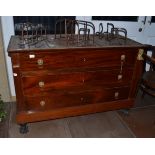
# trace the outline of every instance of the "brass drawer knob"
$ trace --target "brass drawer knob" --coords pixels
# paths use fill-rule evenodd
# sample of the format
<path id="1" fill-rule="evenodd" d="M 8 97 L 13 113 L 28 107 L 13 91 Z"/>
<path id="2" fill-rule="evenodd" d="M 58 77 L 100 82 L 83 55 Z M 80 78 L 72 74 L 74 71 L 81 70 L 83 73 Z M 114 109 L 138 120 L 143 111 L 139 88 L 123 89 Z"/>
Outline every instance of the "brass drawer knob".
<path id="1" fill-rule="evenodd" d="M 118 80 L 121 80 L 122 79 L 122 75 L 120 73 L 118 76 Z"/>
<path id="2" fill-rule="evenodd" d="M 119 93 L 120 92 L 115 92 L 115 96 L 114 94 L 115 99 L 118 99 Z"/>
<path id="3" fill-rule="evenodd" d="M 40 88 L 44 87 L 45 83 L 42 81 L 39 82 L 39 86 Z"/>
<path id="4" fill-rule="evenodd" d="M 125 55 L 121 55 L 121 61 L 125 61 L 126 56 Z"/>
<path id="5" fill-rule="evenodd" d="M 38 59 L 37 62 L 39 66 L 42 66 L 43 64 L 43 59 Z"/>
<path id="6" fill-rule="evenodd" d="M 41 100 L 43 101 L 40 101 L 40 104 L 42 107 L 45 106 L 45 101 Z"/>

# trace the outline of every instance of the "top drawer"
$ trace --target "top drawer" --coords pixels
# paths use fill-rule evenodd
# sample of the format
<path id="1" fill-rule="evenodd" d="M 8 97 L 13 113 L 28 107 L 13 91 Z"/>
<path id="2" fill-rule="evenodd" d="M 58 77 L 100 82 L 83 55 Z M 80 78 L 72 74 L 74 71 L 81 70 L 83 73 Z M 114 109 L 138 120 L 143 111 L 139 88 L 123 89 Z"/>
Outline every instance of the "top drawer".
<path id="1" fill-rule="evenodd" d="M 25 71 L 28 70 L 33 70 L 52 69 L 50 70 L 59 69 L 72 68 L 76 68 L 81 67 L 79 68 L 99 67 L 105 67 L 120 66 L 122 61 L 124 65 L 133 67 L 135 61 L 136 53 L 130 49 L 131 50 L 123 49 L 119 50 L 115 49 L 105 50 L 92 50 L 88 51 L 88 49 L 85 51 L 71 51 L 59 52 L 61 51 L 55 52 L 38 52 L 20 53 L 19 56 L 21 70 Z"/>

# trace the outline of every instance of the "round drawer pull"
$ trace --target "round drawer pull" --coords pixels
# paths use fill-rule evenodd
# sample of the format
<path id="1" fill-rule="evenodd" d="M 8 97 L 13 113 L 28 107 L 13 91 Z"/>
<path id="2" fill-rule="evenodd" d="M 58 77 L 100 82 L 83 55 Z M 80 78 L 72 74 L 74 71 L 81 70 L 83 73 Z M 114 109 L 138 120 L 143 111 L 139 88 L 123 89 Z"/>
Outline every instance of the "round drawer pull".
<path id="1" fill-rule="evenodd" d="M 84 58 L 83 61 L 86 62 L 86 58 Z"/>
<path id="2" fill-rule="evenodd" d="M 118 80 L 121 80 L 122 79 L 122 75 L 120 73 L 118 76 Z"/>
<path id="3" fill-rule="evenodd" d="M 43 64 L 43 59 L 38 59 L 37 62 L 39 66 L 42 66 Z"/>
<path id="4" fill-rule="evenodd" d="M 41 100 L 43 101 L 40 101 L 40 105 L 43 107 L 45 105 L 45 101 Z"/>
<path id="5" fill-rule="evenodd" d="M 121 61 L 125 61 L 125 57 L 127 57 L 125 55 L 121 55 Z"/>
<path id="6" fill-rule="evenodd" d="M 17 76 L 17 73 L 13 73 L 13 76 Z"/>
<path id="7" fill-rule="evenodd" d="M 118 98 L 119 94 L 119 92 L 115 92 L 115 96 L 114 96 L 116 100 Z"/>
<path id="8" fill-rule="evenodd" d="M 40 88 L 44 87 L 45 83 L 42 81 L 39 82 L 39 86 Z"/>

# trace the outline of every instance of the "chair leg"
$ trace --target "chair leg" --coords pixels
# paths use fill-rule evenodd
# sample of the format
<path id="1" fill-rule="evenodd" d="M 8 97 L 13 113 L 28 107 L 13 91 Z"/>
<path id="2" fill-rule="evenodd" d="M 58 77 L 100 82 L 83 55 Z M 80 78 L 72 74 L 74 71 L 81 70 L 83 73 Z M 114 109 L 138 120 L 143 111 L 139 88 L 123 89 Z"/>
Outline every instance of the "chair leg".
<path id="1" fill-rule="evenodd" d="M 145 95 L 145 92 L 143 90 L 141 98 L 143 99 Z"/>

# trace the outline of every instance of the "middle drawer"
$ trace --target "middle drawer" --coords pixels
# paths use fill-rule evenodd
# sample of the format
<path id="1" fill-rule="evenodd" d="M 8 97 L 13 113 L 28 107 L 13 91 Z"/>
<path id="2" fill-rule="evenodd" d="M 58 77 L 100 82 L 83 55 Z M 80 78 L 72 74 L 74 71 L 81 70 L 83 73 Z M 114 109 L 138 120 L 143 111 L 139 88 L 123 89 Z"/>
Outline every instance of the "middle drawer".
<path id="1" fill-rule="evenodd" d="M 120 71 L 119 69 L 111 70 L 100 70 L 96 71 L 76 72 L 71 72 L 67 73 L 55 74 L 49 72 L 45 74 L 40 75 L 42 74 L 39 72 L 35 73 L 35 72 L 27 74 L 22 76 L 22 86 L 24 91 L 24 95 L 30 96 L 34 96 L 38 94 L 43 94 L 41 93 L 46 92 L 58 90 L 65 90 L 65 91 L 69 89 L 74 90 L 78 89 L 85 90 L 89 90 L 93 87 L 99 86 L 106 87 L 117 87 L 125 85 L 129 85 L 132 78 L 133 70 L 128 68 L 129 69 L 124 69 L 122 73 L 120 75 Z"/>

